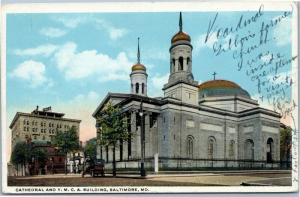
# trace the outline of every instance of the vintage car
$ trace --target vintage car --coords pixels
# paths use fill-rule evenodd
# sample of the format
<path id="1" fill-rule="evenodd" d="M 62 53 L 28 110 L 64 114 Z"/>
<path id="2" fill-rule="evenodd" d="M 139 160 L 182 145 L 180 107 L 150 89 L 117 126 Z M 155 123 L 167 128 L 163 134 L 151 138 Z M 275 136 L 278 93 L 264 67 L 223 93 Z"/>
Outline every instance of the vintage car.
<path id="1" fill-rule="evenodd" d="M 84 177 L 85 174 L 89 174 L 93 177 L 101 175 L 102 176 L 106 175 L 105 174 L 104 171 L 104 167 L 105 161 L 100 159 L 95 160 L 97 161 L 88 160 L 86 161 L 85 166 L 85 170 L 83 170 L 83 172 L 82 176 Z"/>

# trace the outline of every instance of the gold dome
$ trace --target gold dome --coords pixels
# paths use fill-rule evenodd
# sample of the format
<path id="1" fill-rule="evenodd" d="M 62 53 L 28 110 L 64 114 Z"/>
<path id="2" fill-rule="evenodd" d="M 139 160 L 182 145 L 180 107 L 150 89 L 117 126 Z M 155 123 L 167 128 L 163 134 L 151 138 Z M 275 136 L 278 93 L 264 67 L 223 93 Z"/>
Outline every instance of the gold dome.
<path id="1" fill-rule="evenodd" d="M 198 89 L 201 90 L 209 88 L 240 88 L 240 86 L 233 82 L 226 80 L 210 80 L 212 81 L 207 81 L 198 85 Z"/>
<path id="2" fill-rule="evenodd" d="M 188 41 L 190 42 L 191 40 L 190 36 L 186 33 L 181 31 L 180 31 L 172 37 L 171 43 L 173 43 L 177 41 L 183 40 Z"/>
<path id="3" fill-rule="evenodd" d="M 132 66 L 132 71 L 136 71 L 141 70 L 146 71 L 146 67 L 142 64 L 138 63 Z"/>

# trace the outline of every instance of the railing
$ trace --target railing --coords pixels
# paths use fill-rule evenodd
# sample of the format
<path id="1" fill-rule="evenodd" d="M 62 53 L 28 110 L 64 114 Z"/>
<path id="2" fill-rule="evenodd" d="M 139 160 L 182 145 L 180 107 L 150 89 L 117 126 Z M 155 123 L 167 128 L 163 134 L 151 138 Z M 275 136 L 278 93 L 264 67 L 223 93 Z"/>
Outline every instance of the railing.
<path id="1" fill-rule="evenodd" d="M 260 160 L 251 160 L 219 159 L 207 159 L 181 158 L 159 157 L 158 162 L 159 170 L 205 170 L 213 169 L 228 170 L 244 170 L 251 169 L 255 170 L 272 169 L 284 169 L 291 170 L 291 161 L 284 161 L 280 160 L 278 161 L 272 160 L 274 161 Z M 118 169 L 140 169 L 140 159 L 138 158 L 136 159 L 124 160 L 120 161 L 116 161 Z M 145 167 L 149 170 L 154 171 L 154 157 L 150 157 L 145 159 Z M 109 162 L 105 163 L 106 168 L 109 169 L 113 162 L 109 161 Z"/>

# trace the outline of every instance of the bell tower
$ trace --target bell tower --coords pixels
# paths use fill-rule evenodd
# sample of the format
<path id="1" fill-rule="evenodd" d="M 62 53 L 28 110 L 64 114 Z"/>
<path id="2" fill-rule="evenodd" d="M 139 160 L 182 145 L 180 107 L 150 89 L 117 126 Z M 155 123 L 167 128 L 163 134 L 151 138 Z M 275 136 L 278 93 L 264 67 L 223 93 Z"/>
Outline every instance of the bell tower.
<path id="1" fill-rule="evenodd" d="M 139 43 L 139 39 L 138 37 L 138 41 L 137 58 L 137 63 L 132 66 L 132 71 L 130 75 L 131 83 L 131 94 L 135 94 L 145 96 L 147 96 L 147 78 L 146 67 L 142 64 L 140 62 L 140 50 Z"/>
<path id="2" fill-rule="evenodd" d="M 179 18 L 179 31 L 172 37 L 171 42 L 171 46 L 169 50 L 170 54 L 170 73 L 168 83 L 164 85 L 164 89 L 163 87 L 165 97 L 170 97 L 175 98 L 187 103 L 192 104 L 198 105 L 198 87 L 197 89 L 198 82 L 194 80 L 192 72 L 192 50 L 193 48 L 191 44 L 191 39 L 189 35 L 183 31 L 183 25 L 182 14 L 180 11 Z"/>

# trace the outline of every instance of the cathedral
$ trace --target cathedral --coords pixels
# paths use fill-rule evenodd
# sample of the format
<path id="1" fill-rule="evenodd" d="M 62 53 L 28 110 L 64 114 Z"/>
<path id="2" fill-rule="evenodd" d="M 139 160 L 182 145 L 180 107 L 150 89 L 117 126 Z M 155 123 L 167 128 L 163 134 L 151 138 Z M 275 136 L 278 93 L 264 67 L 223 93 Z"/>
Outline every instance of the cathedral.
<path id="1" fill-rule="evenodd" d="M 182 16 L 180 12 L 179 23 L 179 31 L 172 37 L 169 51 L 170 55 L 170 70 L 168 82 L 161 88 L 164 92 L 163 97 L 148 97 L 147 92 L 147 68 L 140 61 L 140 49 L 138 43 L 137 63 L 132 66 L 130 77 L 131 82 L 130 93 L 108 93 L 92 115 L 96 120 L 97 139 L 101 139 L 101 128 L 98 119 L 104 106 L 109 102 L 119 106 L 128 120 L 128 129 L 133 137 L 127 141 L 119 141 L 116 151 L 117 168 L 140 168 L 141 155 L 145 160 L 145 167 L 153 170 L 157 164 L 159 169 L 165 169 L 221 167 L 249 167 L 264 168 L 274 164 L 280 157 L 280 114 L 260 107 L 257 101 L 252 99 L 249 93 L 236 83 L 228 80 L 210 80 L 200 84 L 194 79 L 192 67 L 193 68 L 191 37 L 183 31 Z M 97 145 L 97 158 L 104 159 L 109 167 L 113 158 L 112 147 Z M 143 111 L 141 116 L 141 106 Z"/>

